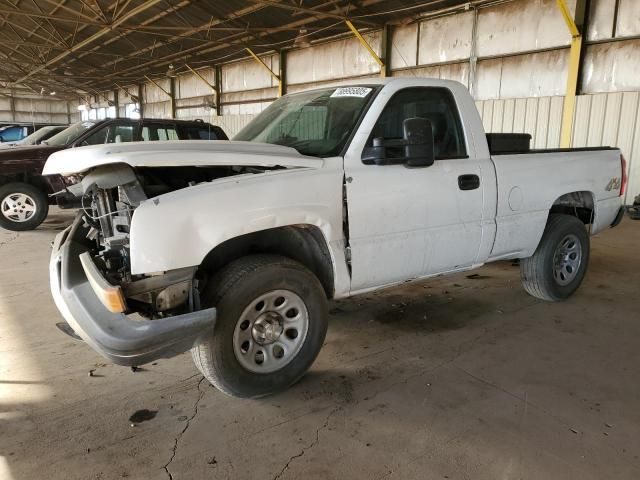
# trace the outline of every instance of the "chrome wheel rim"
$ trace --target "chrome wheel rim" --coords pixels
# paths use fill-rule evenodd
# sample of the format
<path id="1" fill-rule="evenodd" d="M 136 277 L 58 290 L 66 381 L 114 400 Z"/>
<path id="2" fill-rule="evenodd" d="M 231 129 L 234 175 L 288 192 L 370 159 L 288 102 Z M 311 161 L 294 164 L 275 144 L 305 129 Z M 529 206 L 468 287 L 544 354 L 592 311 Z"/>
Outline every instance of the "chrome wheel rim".
<path id="1" fill-rule="evenodd" d="M 580 241 L 576 235 L 570 234 L 564 237 L 557 247 L 554 256 L 554 277 L 558 285 L 565 286 L 572 282 L 576 277 L 580 268 L 582 260 L 582 249 Z"/>
<path id="2" fill-rule="evenodd" d="M 27 221 L 35 215 L 37 206 L 34 199 L 29 195 L 22 193 L 11 193 L 4 197 L 0 205 L 0 210 L 5 218 L 13 222 L 22 223 Z"/>
<path id="3" fill-rule="evenodd" d="M 304 301 L 294 292 L 287 290 L 274 290 L 258 297 L 248 304 L 240 316 L 235 328 L 233 338 L 233 348 L 237 360 L 247 370 L 256 373 L 271 373 L 281 369 L 291 362 L 299 352 L 306 338 L 309 324 L 309 315 Z"/>

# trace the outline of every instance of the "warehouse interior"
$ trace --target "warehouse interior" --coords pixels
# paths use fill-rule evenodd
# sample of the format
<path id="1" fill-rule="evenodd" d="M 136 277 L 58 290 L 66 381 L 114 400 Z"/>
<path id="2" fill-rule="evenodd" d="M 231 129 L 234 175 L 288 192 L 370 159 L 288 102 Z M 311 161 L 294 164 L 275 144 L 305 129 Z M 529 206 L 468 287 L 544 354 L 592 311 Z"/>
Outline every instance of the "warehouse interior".
<path id="1" fill-rule="evenodd" d="M 72 221 L 76 211 L 52 208 L 43 224 L 28 233 L 0 229 L 0 419 L 0 478 L 103 479 L 121 478 L 320 479 L 565 479 L 638 478 L 640 474 L 639 339 L 637 288 L 640 268 L 637 252 L 640 224 L 626 215 L 618 227 L 593 236 L 589 272 L 578 294 L 565 302 L 549 304 L 527 296 L 521 288 L 517 262 L 494 262 L 473 274 L 459 273 L 329 302 L 329 328 L 324 347 L 309 373 L 288 391 L 261 399 L 235 399 L 216 391 L 192 365 L 189 353 L 133 369 L 117 367 L 55 328 L 61 318 L 49 292 L 49 243 Z M 281 96 L 321 87 L 392 77 L 426 77 L 460 82 L 472 96 L 487 133 L 530 133 L 532 150 L 608 146 L 622 150 L 629 184 L 621 202 L 631 208 L 640 190 L 640 2 L 632 0 L 231 0 L 219 3 L 188 0 L 5 0 L 0 6 L 0 125 L 63 125 L 108 119 L 158 119 L 201 120 L 222 128 L 230 139 Z"/>

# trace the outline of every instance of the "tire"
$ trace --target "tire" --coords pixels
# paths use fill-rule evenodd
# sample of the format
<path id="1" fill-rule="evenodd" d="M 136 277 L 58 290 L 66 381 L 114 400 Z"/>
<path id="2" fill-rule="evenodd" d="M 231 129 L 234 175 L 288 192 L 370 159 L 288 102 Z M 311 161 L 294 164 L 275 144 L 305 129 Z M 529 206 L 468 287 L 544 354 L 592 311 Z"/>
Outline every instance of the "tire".
<path id="1" fill-rule="evenodd" d="M 257 398 L 285 390 L 299 380 L 311 366 L 322 347 L 326 335 L 328 313 L 325 293 L 318 279 L 303 265 L 285 257 L 274 255 L 251 255 L 232 262 L 212 278 L 203 295 L 203 305 L 217 307 L 217 318 L 213 334 L 198 341 L 191 351 L 194 363 L 206 379 L 218 389 L 231 396 L 243 398 Z"/>
<path id="2" fill-rule="evenodd" d="M 16 182 L 3 185 L 0 188 L 0 227 L 13 231 L 21 231 L 32 230 L 39 226 L 45 219 L 48 214 L 49 206 L 47 196 L 43 191 L 32 185 L 26 183 Z"/>
<path id="3" fill-rule="evenodd" d="M 561 301 L 567 299 L 578 289 L 584 278 L 588 266 L 590 250 L 590 244 L 589 237 L 584 224 L 576 217 L 564 214 L 551 214 L 541 240 L 533 256 L 521 259 L 520 264 L 522 284 L 527 293 L 537 298 L 548 301 Z"/>

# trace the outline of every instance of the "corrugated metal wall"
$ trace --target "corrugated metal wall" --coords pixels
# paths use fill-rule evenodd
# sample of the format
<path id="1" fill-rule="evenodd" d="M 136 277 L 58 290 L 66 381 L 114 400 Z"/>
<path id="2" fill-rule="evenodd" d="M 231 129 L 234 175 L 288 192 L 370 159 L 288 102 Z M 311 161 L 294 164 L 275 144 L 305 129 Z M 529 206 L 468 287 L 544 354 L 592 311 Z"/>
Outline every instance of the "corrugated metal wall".
<path id="1" fill-rule="evenodd" d="M 9 97 L 0 97 L 0 121 L 7 122 L 36 123 L 68 124 L 69 120 L 69 115 L 70 109 L 76 109 L 75 105 L 69 105 L 69 102 L 52 98 L 46 98 L 34 96 L 16 96 L 12 99 Z"/>

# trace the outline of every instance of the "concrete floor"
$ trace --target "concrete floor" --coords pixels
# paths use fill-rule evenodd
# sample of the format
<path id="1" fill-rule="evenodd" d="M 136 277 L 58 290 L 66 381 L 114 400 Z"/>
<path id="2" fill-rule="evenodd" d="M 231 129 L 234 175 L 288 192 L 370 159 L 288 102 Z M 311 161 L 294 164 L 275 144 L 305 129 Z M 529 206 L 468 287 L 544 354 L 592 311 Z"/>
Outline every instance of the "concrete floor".
<path id="1" fill-rule="evenodd" d="M 459 275 L 406 286 L 333 304 L 327 343 L 308 376 L 288 392 L 256 402 L 229 398 L 215 390 L 199 377 L 188 355 L 149 365 L 137 373 L 107 364 L 86 346 L 61 334 L 54 325 L 60 319 L 48 292 L 47 264 L 50 240 L 71 217 L 58 211 L 36 232 L 17 234 L 0 230 L 0 478 L 5 479 L 228 479 L 634 479 L 640 478 L 640 304 L 638 300 L 640 281 L 640 222 L 625 221 L 619 228 L 594 238 L 590 271 L 582 288 L 569 302 L 549 305 L 526 295 L 520 286 L 518 268 L 504 262 L 483 268 L 475 278 Z M 146 408 L 156 417 L 134 425 L 129 417 Z"/>

